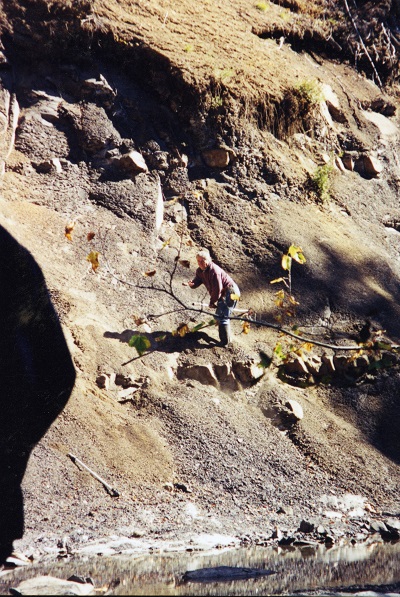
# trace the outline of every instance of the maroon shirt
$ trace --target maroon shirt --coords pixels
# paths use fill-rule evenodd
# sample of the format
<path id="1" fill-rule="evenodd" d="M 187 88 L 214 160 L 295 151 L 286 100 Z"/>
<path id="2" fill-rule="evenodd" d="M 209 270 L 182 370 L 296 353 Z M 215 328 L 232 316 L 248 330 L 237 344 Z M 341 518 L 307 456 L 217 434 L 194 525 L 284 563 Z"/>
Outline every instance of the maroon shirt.
<path id="1" fill-rule="evenodd" d="M 196 288 L 203 284 L 205 285 L 210 295 L 210 304 L 215 304 L 220 297 L 224 289 L 233 285 L 234 283 L 233 279 L 220 267 L 214 263 L 212 261 L 203 272 L 199 267 L 196 271 L 196 274 L 193 280 L 192 279 L 193 284 L 192 288 Z"/>

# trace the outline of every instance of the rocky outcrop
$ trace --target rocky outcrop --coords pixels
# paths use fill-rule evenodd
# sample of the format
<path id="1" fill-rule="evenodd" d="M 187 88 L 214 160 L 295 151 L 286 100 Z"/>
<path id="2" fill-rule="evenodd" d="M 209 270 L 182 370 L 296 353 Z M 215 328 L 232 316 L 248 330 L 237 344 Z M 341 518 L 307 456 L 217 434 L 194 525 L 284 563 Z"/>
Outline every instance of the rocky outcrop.
<path id="1" fill-rule="evenodd" d="M 205 385 L 211 385 L 225 392 L 233 392 L 253 385 L 264 375 L 265 370 L 255 359 L 239 360 L 232 359 L 232 360 L 224 360 L 224 362 L 215 364 L 211 363 L 195 363 L 184 361 L 177 367 L 177 375 L 178 379 L 188 379 L 195 380 Z"/>

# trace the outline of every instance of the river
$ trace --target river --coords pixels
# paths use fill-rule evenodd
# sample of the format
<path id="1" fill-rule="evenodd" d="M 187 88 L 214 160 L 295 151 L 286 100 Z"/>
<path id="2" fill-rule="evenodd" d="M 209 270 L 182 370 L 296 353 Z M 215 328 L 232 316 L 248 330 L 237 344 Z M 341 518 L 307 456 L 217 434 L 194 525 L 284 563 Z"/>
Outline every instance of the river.
<path id="1" fill-rule="evenodd" d="M 400 594 L 400 542 L 393 544 L 378 542 L 370 542 L 363 544 L 334 546 L 329 549 L 321 545 L 307 545 L 295 548 L 265 547 L 220 549 L 204 552 L 182 550 L 139 555 L 126 553 L 111 556 L 75 555 L 64 559 L 33 564 L 8 572 L 0 577 L 1 595 L 11 594 L 9 589 L 18 587 L 22 581 L 45 575 L 65 580 L 74 575 L 84 578 L 91 577 L 98 595 L 269 595 L 334 595 L 355 594 L 368 590 L 370 594 Z M 227 578 L 185 580 L 186 573 L 217 567 Z M 268 570 L 271 574 L 259 577 L 235 580 L 232 575 L 238 575 L 238 568 L 246 568 L 243 574 L 255 575 Z M 19 594 L 56 594 L 53 588 L 45 592 L 23 592 Z"/>

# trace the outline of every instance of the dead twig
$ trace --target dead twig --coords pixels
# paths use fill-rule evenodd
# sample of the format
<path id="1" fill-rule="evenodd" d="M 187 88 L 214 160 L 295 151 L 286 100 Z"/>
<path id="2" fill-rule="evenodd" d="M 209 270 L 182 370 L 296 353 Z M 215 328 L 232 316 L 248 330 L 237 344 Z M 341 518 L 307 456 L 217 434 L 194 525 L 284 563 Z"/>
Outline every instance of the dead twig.
<path id="1" fill-rule="evenodd" d="M 376 68 L 374 63 L 363 40 L 363 39 L 355 21 L 350 11 L 347 0 L 344 0 L 345 7 L 348 15 L 350 19 L 360 41 L 360 43 L 371 65 L 377 81 L 381 90 L 383 86 Z"/>
<path id="2" fill-rule="evenodd" d="M 69 452 L 68 455 L 73 462 L 78 465 L 85 469 L 97 480 L 102 484 L 111 497 L 119 497 L 119 492 L 113 488 L 104 480 L 96 473 L 86 465 L 79 459 Z"/>

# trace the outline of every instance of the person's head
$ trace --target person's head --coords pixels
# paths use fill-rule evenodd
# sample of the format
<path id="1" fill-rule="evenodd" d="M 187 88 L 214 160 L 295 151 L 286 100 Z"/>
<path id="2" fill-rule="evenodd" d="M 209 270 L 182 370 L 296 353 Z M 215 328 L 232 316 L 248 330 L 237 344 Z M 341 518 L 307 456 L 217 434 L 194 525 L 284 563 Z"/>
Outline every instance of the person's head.
<path id="1" fill-rule="evenodd" d="M 205 270 L 211 262 L 212 260 L 209 251 L 206 249 L 202 249 L 197 253 L 196 257 L 198 265 L 199 266 L 201 270 Z"/>

